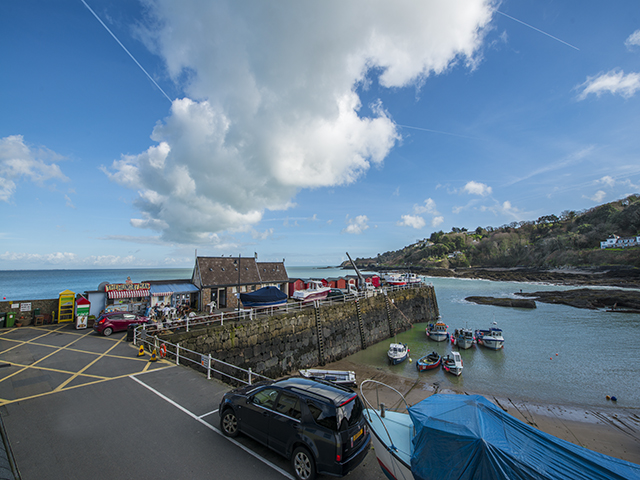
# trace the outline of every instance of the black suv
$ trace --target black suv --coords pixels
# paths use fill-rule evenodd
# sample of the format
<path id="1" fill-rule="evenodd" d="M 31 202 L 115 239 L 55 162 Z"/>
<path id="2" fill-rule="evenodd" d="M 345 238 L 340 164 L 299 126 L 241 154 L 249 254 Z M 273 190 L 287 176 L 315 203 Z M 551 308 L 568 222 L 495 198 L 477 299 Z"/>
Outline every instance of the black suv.
<path id="1" fill-rule="evenodd" d="M 242 387 L 224 395 L 219 407 L 221 429 L 226 436 L 235 437 L 240 431 L 290 459 L 296 477 L 301 480 L 312 480 L 317 473 L 338 476 L 346 475 L 360 464 L 369 450 L 370 437 L 363 414 L 363 406 L 357 394 L 351 390 L 326 382 L 294 377 L 277 381 Z"/>

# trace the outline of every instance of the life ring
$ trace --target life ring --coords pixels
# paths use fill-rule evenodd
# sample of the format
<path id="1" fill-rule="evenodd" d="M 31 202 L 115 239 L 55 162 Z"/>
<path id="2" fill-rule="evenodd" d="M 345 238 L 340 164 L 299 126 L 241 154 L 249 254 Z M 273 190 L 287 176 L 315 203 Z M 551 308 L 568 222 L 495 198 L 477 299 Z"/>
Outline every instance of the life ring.
<path id="1" fill-rule="evenodd" d="M 160 345 L 159 354 L 159 355 L 161 358 L 165 358 L 166 356 L 167 348 L 166 350 L 166 346 L 164 343 Z"/>

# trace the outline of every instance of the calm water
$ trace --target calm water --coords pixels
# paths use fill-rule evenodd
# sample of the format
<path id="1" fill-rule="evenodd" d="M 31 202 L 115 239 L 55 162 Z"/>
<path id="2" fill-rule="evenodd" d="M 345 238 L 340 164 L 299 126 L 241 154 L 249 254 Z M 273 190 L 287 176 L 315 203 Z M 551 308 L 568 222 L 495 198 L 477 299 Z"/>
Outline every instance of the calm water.
<path id="1" fill-rule="evenodd" d="M 612 402 L 606 400 L 606 395 L 614 395 L 618 398 L 617 408 L 640 408 L 640 343 L 633 340 L 640 337 L 640 315 L 586 310 L 566 306 L 537 303 L 538 309 L 519 309 L 477 305 L 464 301 L 465 297 L 473 295 L 490 296 L 506 296 L 518 291 L 534 291 L 567 289 L 568 287 L 490 281 L 431 278 L 426 280 L 434 284 L 441 315 L 451 332 L 460 327 L 488 328 L 494 320 L 502 330 L 505 338 L 504 350 L 496 351 L 477 346 L 461 351 L 464 367 L 462 377 L 455 377 L 439 369 L 418 373 L 414 361 L 433 350 L 443 354 L 452 350 L 450 342 L 433 342 L 425 336 L 425 324 L 415 324 L 411 330 L 397 335 L 397 340 L 408 344 L 412 361 L 394 366 L 389 365 L 386 357 L 389 341 L 381 342 L 349 357 L 351 361 L 375 366 L 383 370 L 411 378 L 421 377 L 443 389 L 454 388 L 470 392 L 555 404 L 589 406 L 611 406 Z"/>
<path id="2" fill-rule="evenodd" d="M 455 387 L 467 391 L 517 399 L 528 399 L 545 403 L 601 407 L 611 405 L 604 396 L 615 395 L 618 399 L 616 408 L 640 408 L 640 341 L 640 315 L 608 313 L 540 303 L 535 310 L 481 306 L 465 302 L 464 298 L 471 295 L 492 296 L 510 295 L 522 289 L 526 291 L 554 290 L 570 288 L 545 285 L 442 278 L 431 278 L 426 280 L 434 284 L 441 315 L 451 331 L 459 327 L 486 328 L 495 320 L 503 331 L 506 345 L 502 351 L 493 351 L 479 347 L 461 351 L 465 369 L 461 377 L 455 377 L 440 370 L 422 372 L 419 376 L 438 384 L 441 389 Z M 189 279 L 193 271 L 189 269 L 52 270 L 36 271 L 0 271 L 0 299 L 17 300 L 56 298 L 61 291 L 68 289 L 78 293 L 97 289 L 101 282 L 123 283 L 129 275 L 133 281 Z M 415 360 L 433 350 L 443 354 L 452 349 L 448 342 L 432 342 L 424 333 L 425 324 L 417 324 L 410 330 L 398 335 L 396 339 L 409 345 L 413 362 L 390 367 L 385 356 L 390 341 L 380 342 L 350 357 L 353 361 L 374 366 L 410 378 L 418 378 Z M 290 277 L 315 278 L 343 276 L 354 272 L 335 268 L 303 267 L 286 267 Z"/>

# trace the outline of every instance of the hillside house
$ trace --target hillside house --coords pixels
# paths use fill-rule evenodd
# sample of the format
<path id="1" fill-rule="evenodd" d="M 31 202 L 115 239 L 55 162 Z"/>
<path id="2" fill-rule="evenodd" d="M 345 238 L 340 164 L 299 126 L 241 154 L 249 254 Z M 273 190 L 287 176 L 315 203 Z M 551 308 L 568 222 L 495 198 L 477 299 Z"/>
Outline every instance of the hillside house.
<path id="1" fill-rule="evenodd" d="M 624 248 L 631 247 L 640 246 L 640 236 L 632 237 L 620 237 L 616 235 L 612 235 L 606 240 L 601 242 L 601 249 L 612 248 Z"/>

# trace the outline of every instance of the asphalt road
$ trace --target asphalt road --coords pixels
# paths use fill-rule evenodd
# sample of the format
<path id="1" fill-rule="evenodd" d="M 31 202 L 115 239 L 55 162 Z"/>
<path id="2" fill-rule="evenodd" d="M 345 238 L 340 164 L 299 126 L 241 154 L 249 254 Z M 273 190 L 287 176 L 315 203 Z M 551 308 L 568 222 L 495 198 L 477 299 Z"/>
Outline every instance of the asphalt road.
<path id="1" fill-rule="evenodd" d="M 89 332 L 32 328 L 30 334 L 22 327 L 19 340 L 0 333 L 0 361 L 11 362 L 11 367 L 0 369 L 0 411 L 20 474 L 23 480 L 72 479 L 204 479 L 219 478 L 232 479 L 251 478 L 272 479 L 293 478 L 288 461 L 248 438 L 241 436 L 235 441 L 220 434 L 217 410 L 221 397 L 230 388 L 187 367 L 173 365 L 166 361 L 150 363 L 147 358 L 137 358 L 137 349 L 124 341 L 124 334 L 116 334 L 108 339 Z M 372 450 L 364 462 L 346 478 L 385 479 Z"/>

